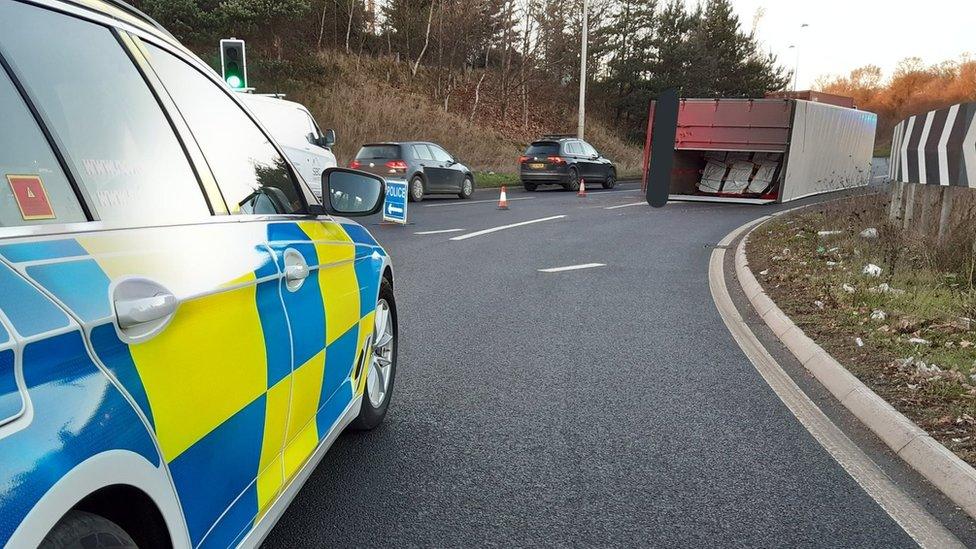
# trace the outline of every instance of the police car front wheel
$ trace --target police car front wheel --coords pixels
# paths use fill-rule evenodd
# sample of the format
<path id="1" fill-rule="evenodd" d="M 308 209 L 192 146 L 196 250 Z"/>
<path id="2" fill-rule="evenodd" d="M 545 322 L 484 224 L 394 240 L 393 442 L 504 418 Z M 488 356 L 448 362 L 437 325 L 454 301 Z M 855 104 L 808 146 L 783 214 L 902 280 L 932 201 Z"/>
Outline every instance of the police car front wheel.
<path id="1" fill-rule="evenodd" d="M 398 334 L 396 308 L 391 284 L 384 278 L 381 283 L 377 305 L 374 315 L 373 330 L 370 353 L 360 413 L 353 423 L 354 428 L 362 430 L 373 429 L 381 423 L 385 416 L 389 406 L 395 381 L 398 345 Z"/>

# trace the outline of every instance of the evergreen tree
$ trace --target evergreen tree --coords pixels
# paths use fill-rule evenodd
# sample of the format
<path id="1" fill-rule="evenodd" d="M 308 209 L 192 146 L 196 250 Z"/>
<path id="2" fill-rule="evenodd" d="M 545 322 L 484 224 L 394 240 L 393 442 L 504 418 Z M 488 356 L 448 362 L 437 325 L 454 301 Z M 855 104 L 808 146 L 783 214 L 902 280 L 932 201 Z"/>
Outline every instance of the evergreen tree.
<path id="1" fill-rule="evenodd" d="M 220 5 L 220 11 L 226 19 L 236 21 L 241 27 L 252 28 L 260 27 L 267 30 L 271 37 L 276 57 L 281 60 L 283 52 L 282 34 L 290 25 L 297 24 L 300 19 L 310 11 L 310 0 L 224 0 Z"/>
<path id="2" fill-rule="evenodd" d="M 676 87 L 686 95 L 697 85 L 688 81 L 691 62 L 691 47 L 688 36 L 694 23 L 700 16 L 700 11 L 690 14 L 686 11 L 683 0 L 670 0 L 658 15 L 657 32 L 650 42 L 650 47 L 656 52 L 651 67 L 651 80 L 648 87 L 651 94 L 656 95 L 667 88 Z"/>
<path id="3" fill-rule="evenodd" d="M 222 15 L 217 9 L 219 4 L 208 5 L 197 0 L 142 0 L 134 3 L 136 6 L 158 22 L 179 39 L 192 44 L 211 41 L 215 40 L 222 29 Z"/>
<path id="4" fill-rule="evenodd" d="M 609 58 L 607 62 L 608 75 L 602 84 L 606 94 L 610 96 L 609 104 L 612 109 L 615 122 L 625 124 L 635 117 L 640 118 L 639 110 L 646 109 L 648 95 L 647 84 L 649 76 L 653 73 L 656 56 L 654 41 L 658 33 L 657 0 L 621 0 L 608 28 L 609 43 L 608 52 Z"/>
<path id="5" fill-rule="evenodd" d="M 691 29 L 688 37 L 689 53 L 685 92 L 686 96 L 696 95 L 706 97 L 761 97 L 766 91 L 783 89 L 790 79 L 788 72 L 776 66 L 776 58 L 771 54 L 760 54 L 756 36 L 742 32 L 740 21 L 733 11 L 730 0 L 709 0 L 704 9 Z"/>

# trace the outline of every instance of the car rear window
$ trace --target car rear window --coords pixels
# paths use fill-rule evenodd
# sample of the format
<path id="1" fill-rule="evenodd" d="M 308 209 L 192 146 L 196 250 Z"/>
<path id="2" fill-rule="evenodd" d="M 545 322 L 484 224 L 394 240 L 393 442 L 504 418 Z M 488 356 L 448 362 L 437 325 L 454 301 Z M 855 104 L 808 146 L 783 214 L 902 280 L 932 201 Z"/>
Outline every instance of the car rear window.
<path id="1" fill-rule="evenodd" d="M 400 159 L 400 149 L 398 145 L 367 145 L 362 147 L 356 157 L 356 159 Z"/>
<path id="2" fill-rule="evenodd" d="M 558 142 L 533 142 L 527 149 L 525 153 L 527 155 L 535 156 L 552 155 L 559 155 L 559 146 Z"/>

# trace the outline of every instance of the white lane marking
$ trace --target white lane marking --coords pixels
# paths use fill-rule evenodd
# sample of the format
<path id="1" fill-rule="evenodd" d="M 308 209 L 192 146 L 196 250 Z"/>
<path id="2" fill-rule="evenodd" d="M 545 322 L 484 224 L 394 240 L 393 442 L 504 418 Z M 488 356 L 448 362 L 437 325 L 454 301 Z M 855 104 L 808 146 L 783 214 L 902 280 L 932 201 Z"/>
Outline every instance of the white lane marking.
<path id="1" fill-rule="evenodd" d="M 725 279 L 724 265 L 725 249 L 717 248 L 712 252 L 709 264 L 709 283 L 712 296 L 721 317 L 735 340 L 760 374 L 790 411 L 817 441 L 845 470 L 876 503 L 922 547 L 963 547 L 959 540 L 936 519 L 897 486 L 878 465 L 850 440 L 796 384 L 769 353 L 756 337 L 739 313 L 728 292 Z M 727 236 L 722 242 L 730 243 L 737 236 L 763 219 L 746 224 Z"/>
<path id="2" fill-rule="evenodd" d="M 424 205 L 424 207 L 441 207 L 452 206 L 469 205 L 493 202 L 498 202 L 498 199 L 487 199 L 485 200 L 474 200 L 454 201 L 442 203 L 430 204 Z M 522 200 L 528 200 L 536 197 L 514 197 L 512 198 L 507 198 L 507 202 Z"/>
<path id="3" fill-rule="evenodd" d="M 586 269 L 606 266 L 606 264 L 600 263 L 586 263 L 588 264 L 583 264 L 552 268 L 538 269 L 539 272 L 548 273 L 554 273 Z"/>
<path id="4" fill-rule="evenodd" d="M 603 208 L 607 210 L 612 210 L 622 208 L 644 205 L 648 205 L 647 201 L 637 202 L 607 207 Z"/>
<path id="5" fill-rule="evenodd" d="M 503 230 L 531 224 L 565 218 L 565 215 L 554 216 L 532 220 L 491 228 L 466 234 L 451 238 L 452 241 L 459 241 Z"/>
<path id="6" fill-rule="evenodd" d="M 429 235 L 449 233 L 460 232 L 465 229 L 459 228 L 455 229 L 450 229 L 436 230 L 415 232 L 414 235 Z"/>

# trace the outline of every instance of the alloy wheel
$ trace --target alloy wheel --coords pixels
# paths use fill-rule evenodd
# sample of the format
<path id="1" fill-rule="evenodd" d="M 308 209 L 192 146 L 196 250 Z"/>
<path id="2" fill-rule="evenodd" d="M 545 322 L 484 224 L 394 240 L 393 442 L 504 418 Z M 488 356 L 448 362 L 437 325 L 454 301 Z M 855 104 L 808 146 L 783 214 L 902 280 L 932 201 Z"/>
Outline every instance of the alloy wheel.
<path id="1" fill-rule="evenodd" d="M 392 316 L 389 305 L 385 299 L 379 299 L 374 317 L 374 328 L 372 354 L 370 366 L 367 376 L 367 390 L 371 404 L 375 409 L 383 405 L 389 391 L 392 374 L 395 343 L 395 339 Z"/>

